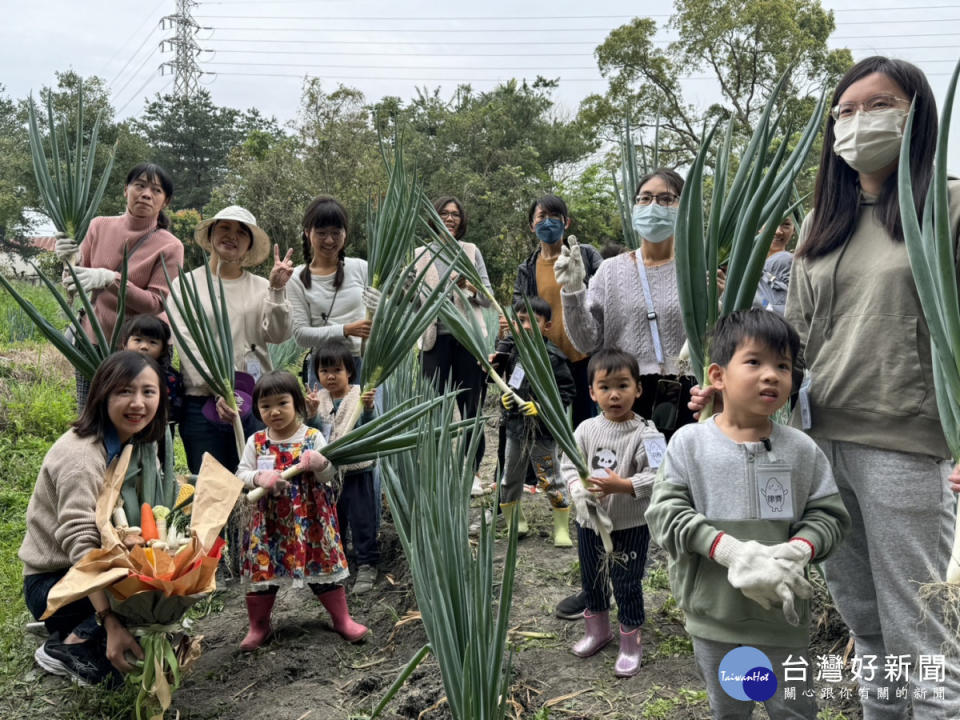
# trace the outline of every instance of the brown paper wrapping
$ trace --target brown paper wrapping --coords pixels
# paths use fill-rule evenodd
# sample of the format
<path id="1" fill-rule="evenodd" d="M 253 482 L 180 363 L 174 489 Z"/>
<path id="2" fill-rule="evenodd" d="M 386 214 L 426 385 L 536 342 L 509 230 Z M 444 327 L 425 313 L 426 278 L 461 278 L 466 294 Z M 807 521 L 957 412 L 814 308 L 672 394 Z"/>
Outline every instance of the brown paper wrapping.
<path id="1" fill-rule="evenodd" d="M 211 592 L 216 588 L 215 575 L 218 559 L 209 555 L 243 488 L 243 483 L 208 454 L 204 454 L 193 502 L 191 522 L 192 537 L 186 548 L 173 556 L 159 549 L 138 547 L 128 552 L 112 523 L 111 516 L 118 499 L 132 450 L 129 445 L 107 470 L 96 508 L 96 521 L 101 534 L 101 548 L 89 552 L 51 589 L 43 620 L 59 609 L 98 590 L 110 589 L 113 601 L 123 601 L 140 592 L 160 592 L 169 597 Z"/>

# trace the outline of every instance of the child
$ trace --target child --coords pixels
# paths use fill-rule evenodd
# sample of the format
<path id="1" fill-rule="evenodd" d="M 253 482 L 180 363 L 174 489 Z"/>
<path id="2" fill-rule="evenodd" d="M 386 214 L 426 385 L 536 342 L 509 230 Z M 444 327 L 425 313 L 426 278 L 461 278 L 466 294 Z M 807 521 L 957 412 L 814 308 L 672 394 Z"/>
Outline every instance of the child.
<path id="1" fill-rule="evenodd" d="M 672 438 L 646 515 L 654 538 L 668 552 L 671 588 L 686 616 L 686 628 L 692 637 L 696 661 L 704 677 L 714 717 L 749 717 L 753 701 L 733 699 L 721 686 L 717 672 L 726 654 L 740 645 L 751 645 L 766 655 L 777 679 L 775 693 L 764 702 L 770 718 L 811 718 L 817 716 L 816 700 L 803 693 L 813 685 L 801 682 L 784 683 L 784 662 L 807 665 L 810 587 L 802 575 L 811 558 L 824 559 L 838 543 L 851 522 L 835 485 L 828 461 L 813 440 L 800 431 L 773 423 L 770 418 L 789 398 L 792 383 L 791 372 L 799 347 L 798 333 L 778 314 L 758 309 L 734 312 L 717 321 L 710 349 L 709 381 L 722 395 L 722 412 L 702 423 L 684 426 Z"/>
<path id="2" fill-rule="evenodd" d="M 245 651 L 252 651 L 261 645 L 271 633 L 270 616 L 280 581 L 291 582 L 293 587 L 301 587 L 305 581 L 330 614 L 336 631 L 350 642 L 359 641 L 367 632 L 367 628 L 354 621 L 349 615 L 342 581 L 350 574 L 341 544 L 336 510 L 334 505 L 335 489 L 328 485 L 335 476 L 334 467 L 317 451 L 326 444 L 320 431 L 302 424 L 306 413 L 305 399 L 297 379 L 286 371 L 272 371 L 264 374 L 253 388 L 253 412 L 267 427 L 248 439 L 237 473 L 248 488 L 262 487 L 269 491 L 257 504 L 244 537 L 243 575 L 251 584 L 246 599 L 251 628 L 239 647 Z M 297 465 L 302 473 L 286 480 L 281 477 L 281 471 Z"/>
<path id="3" fill-rule="evenodd" d="M 554 528 L 554 547 L 573 547 L 568 530 L 570 509 L 563 482 L 559 476 L 559 457 L 556 443 L 541 422 L 528 415 L 536 412 L 533 402 L 516 408 L 511 394 L 503 394 L 500 399 L 504 407 L 502 422 L 506 430 L 505 459 L 500 488 L 500 507 L 509 526 L 514 512 L 519 511 L 518 534 L 522 536 L 530 532 L 519 505 L 528 466 L 532 466 L 540 488 L 545 492 L 553 508 Z M 526 298 L 534 314 L 535 320 L 546 345 L 553 372 L 562 401 L 567 405 L 574 399 L 575 387 L 570 365 L 562 351 L 546 337 L 551 327 L 551 306 L 539 297 Z M 531 398 L 531 389 L 520 364 L 518 352 L 512 338 L 508 337 L 500 342 L 491 360 L 521 398 Z M 519 298 L 513 306 L 523 332 L 532 332 L 531 321 L 524 298 Z"/>
<path id="4" fill-rule="evenodd" d="M 617 604 L 620 627 L 620 647 L 614 670 L 617 677 L 631 677 L 639 672 L 642 656 L 640 628 L 645 619 L 642 580 L 650 534 L 643 520 L 656 470 L 665 444 L 663 436 L 654 425 L 635 414 L 631 408 L 641 393 L 639 367 L 634 356 L 618 349 L 604 348 L 593 355 L 588 365 L 590 396 L 600 407 L 603 414 L 580 423 L 575 432 L 575 438 L 592 470 L 590 488 L 584 487 L 572 462 L 565 456 L 561 468 L 577 509 L 578 541 L 582 588 L 586 597 L 585 636 L 571 648 L 578 657 L 590 657 L 614 639 L 609 626 L 609 592 L 606 576 L 607 566 Z M 612 558 L 606 558 L 598 525 L 607 528 L 613 543 Z"/>
<path id="5" fill-rule="evenodd" d="M 351 430 L 346 423 L 359 402 L 364 406 L 357 426 L 368 422 L 375 417 L 374 401 L 375 390 L 361 394 L 360 386 L 352 384 L 357 376 L 351 345 L 345 340 L 327 341 L 315 350 L 313 371 L 323 387 L 309 392 L 307 407 L 311 425 L 320 428 L 328 442 L 338 439 Z M 352 594 L 368 593 L 376 583 L 379 554 L 377 539 L 377 522 L 380 505 L 375 491 L 374 460 L 344 466 L 343 486 L 337 506 L 337 513 L 346 533 L 348 527 L 356 555 L 357 577 Z"/>
<path id="6" fill-rule="evenodd" d="M 121 329 L 120 344 L 118 349 L 135 351 L 147 355 L 157 361 L 163 370 L 169 401 L 169 412 L 168 421 L 171 426 L 180 421 L 182 404 L 182 374 L 172 367 L 173 353 L 170 328 L 168 324 L 155 315 L 141 314 L 128 319 Z"/>

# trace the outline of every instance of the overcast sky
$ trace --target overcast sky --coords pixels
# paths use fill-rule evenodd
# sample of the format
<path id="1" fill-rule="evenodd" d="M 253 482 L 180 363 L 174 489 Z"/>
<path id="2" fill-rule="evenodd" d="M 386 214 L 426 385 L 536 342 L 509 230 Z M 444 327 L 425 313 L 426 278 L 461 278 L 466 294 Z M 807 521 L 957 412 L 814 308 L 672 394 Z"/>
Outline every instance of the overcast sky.
<path id="1" fill-rule="evenodd" d="M 334 89 L 339 82 L 361 89 L 371 102 L 387 94 L 409 99 L 418 87 L 440 87 L 447 97 L 461 81 L 483 91 L 510 77 L 560 77 L 556 100 L 572 115 L 583 96 L 605 90 L 592 54 L 610 30 L 628 21 L 643 4 L 661 25 L 666 22 L 671 4 L 616 0 L 589 3 L 571 0 L 545 2 L 490 0 L 483 2 L 404 0 L 213 0 L 197 3 L 192 12 L 202 29 L 196 34 L 204 82 L 218 104 L 242 108 L 253 106 L 285 123 L 296 115 L 304 73 L 323 78 L 325 89 Z M 161 26 L 161 18 L 176 11 L 176 0 L 120 1 L 35 0 L 31 2 L 6 2 L 0 35 L 0 80 L 8 96 L 19 98 L 55 80 L 54 71 L 70 68 L 83 75 L 98 74 L 107 81 L 121 117 L 139 113 L 147 96 L 170 89 L 173 78 L 168 68 L 161 76 L 161 63 L 173 60 L 173 53 L 159 42 L 174 32 Z M 850 47 L 855 59 L 879 53 L 908 59 L 925 71 L 941 103 L 960 49 L 960 0 L 825 0 L 822 5 L 835 12 L 837 27 L 829 43 L 834 47 Z M 683 80 L 685 96 L 693 103 L 705 105 L 718 98 L 715 82 L 702 76 Z M 960 110 L 952 124 L 951 167 L 960 171 Z M 666 42 L 670 35 L 662 30 L 658 40 Z"/>

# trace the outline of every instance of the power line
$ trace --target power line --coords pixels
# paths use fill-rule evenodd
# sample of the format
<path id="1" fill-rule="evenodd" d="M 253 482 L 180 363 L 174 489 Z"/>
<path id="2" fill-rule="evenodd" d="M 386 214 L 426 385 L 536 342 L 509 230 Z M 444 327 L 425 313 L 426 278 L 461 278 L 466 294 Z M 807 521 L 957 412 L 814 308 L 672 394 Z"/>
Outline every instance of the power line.
<path id="1" fill-rule="evenodd" d="M 337 75 L 336 77 L 326 78 L 333 81 L 348 80 L 402 81 L 423 82 L 499 82 L 504 78 L 441 78 L 419 77 L 393 77 L 371 76 L 347 76 Z M 320 77 L 306 73 L 259 73 L 237 72 L 219 72 L 215 75 L 253 77 L 274 77 L 289 78 Z M 555 78 L 560 82 L 604 82 L 603 78 L 599 77 L 591 78 L 561 78 Z"/>
<path id="2" fill-rule="evenodd" d="M 134 78 L 140 77 L 140 73 L 149 60 L 160 50 L 158 45 L 143 61 L 136 71 L 130 74 L 126 81 L 119 89 L 114 92 L 114 96 L 119 96 L 130 84 Z"/>
<path id="3" fill-rule="evenodd" d="M 511 29 L 493 28 L 374 28 L 367 26 L 356 28 L 329 27 L 325 24 L 332 20 L 381 21 L 396 21 L 415 20 L 415 18 L 383 17 L 276 16 L 195 16 L 204 20 L 232 19 L 251 20 L 315 20 L 325 22 L 324 27 L 320 28 L 222 27 L 216 25 L 216 30 L 266 30 L 293 31 L 297 30 L 310 31 L 324 30 L 335 32 L 421 32 L 425 33 L 474 32 L 567 32 L 600 30 L 609 31 L 611 27 L 593 28 L 517 28 Z M 960 18 L 905 19 L 894 19 L 838 21 L 837 26 L 857 25 L 938 23 L 949 22 L 959 22 Z M 570 16 L 565 19 L 597 19 L 631 16 Z M 494 20 L 494 18 L 463 18 L 458 20 Z M 510 17 L 503 20 L 518 20 L 531 18 L 516 18 Z M 564 19 L 560 17 L 550 17 L 551 20 Z M 419 18 L 416 20 L 427 20 L 427 18 Z"/>
<path id="4" fill-rule="evenodd" d="M 396 52 L 355 52 L 338 50 L 334 51 L 264 50 L 255 50 L 245 49 L 239 50 L 218 49 L 203 51 L 218 54 L 273 55 L 319 55 L 350 56 L 428 57 L 532 57 L 593 57 L 592 52 L 571 53 L 437 53 L 433 52 L 419 53 L 404 52 L 401 56 Z"/>
<path id="5" fill-rule="evenodd" d="M 330 27 L 325 25 L 317 28 L 305 27 L 290 28 L 282 27 L 242 27 L 220 26 L 209 28 L 218 31 L 295 32 L 352 32 L 375 33 L 395 32 L 412 33 L 519 33 L 544 32 L 609 32 L 612 28 L 608 27 L 578 28 L 488 28 L 477 29 L 457 28 L 372 28 L 368 27 L 346 28 Z"/>
<path id="6" fill-rule="evenodd" d="M 243 19 L 274 20 L 278 19 L 289 20 L 322 20 L 326 21 L 335 20 L 368 21 L 470 21 L 477 20 L 500 21 L 529 20 L 544 20 L 544 16 L 507 16 L 501 17 L 483 16 L 439 17 L 417 16 L 301 16 L 277 15 L 258 16 L 254 15 L 197 15 L 196 17 L 202 19 Z M 585 15 L 549 16 L 548 20 L 612 19 L 636 17 L 632 14 L 621 14 L 619 15 Z M 645 15 L 642 17 L 671 17 L 668 13 L 667 14 Z"/>
<path id="7" fill-rule="evenodd" d="M 134 93 L 130 97 L 124 105 L 116 112 L 116 116 L 119 116 L 122 111 L 135 99 L 140 96 L 140 94 L 152 80 L 154 80 L 156 76 L 151 74 L 139 89 Z M 171 79 L 157 92 L 161 94 L 174 82 L 175 78 L 171 77 Z"/>
<path id="8" fill-rule="evenodd" d="M 485 70 L 531 70 L 544 69 L 548 71 L 563 70 L 593 71 L 597 70 L 597 66 L 547 66 L 543 65 L 525 66 L 485 66 L 481 68 L 476 68 L 468 66 L 450 67 L 439 68 L 434 65 L 371 65 L 337 64 L 306 65 L 299 63 L 240 62 L 205 62 L 204 66 L 218 65 L 268 67 L 329 68 L 363 69 L 410 70 L 426 69 L 431 70 L 435 69 L 452 71 L 481 69 Z"/>
<path id="9" fill-rule="evenodd" d="M 134 32 L 130 34 L 130 40 L 126 43 L 118 48 L 106 63 L 99 74 L 102 76 L 117 57 L 119 57 L 123 51 L 127 49 L 135 38 L 146 27 L 153 17 L 167 0 L 160 0 L 154 9 L 150 13 L 143 22 Z M 135 56 L 146 42 L 146 38 L 141 45 L 134 53 Z"/>
<path id="10" fill-rule="evenodd" d="M 447 43 L 441 42 L 430 42 L 410 40 L 406 41 L 376 41 L 376 45 L 455 45 L 459 46 L 466 45 L 514 45 L 513 41 L 456 41 Z M 317 39 L 303 40 L 261 39 L 239 39 L 231 38 L 227 39 L 208 40 L 204 42 L 264 43 L 268 44 L 295 43 L 316 45 Z M 527 46 L 534 45 L 581 45 L 596 46 L 596 41 L 524 41 L 523 45 Z M 342 41 L 338 40 L 329 40 L 323 39 L 323 45 L 340 44 L 367 44 L 369 40 Z M 658 42 L 671 42 L 669 41 L 654 41 Z"/>
<path id="11" fill-rule="evenodd" d="M 107 84 L 111 87 L 121 76 L 126 69 L 156 32 L 158 25 L 145 37 L 143 41 L 134 53 L 130 57 L 117 73 Z"/>

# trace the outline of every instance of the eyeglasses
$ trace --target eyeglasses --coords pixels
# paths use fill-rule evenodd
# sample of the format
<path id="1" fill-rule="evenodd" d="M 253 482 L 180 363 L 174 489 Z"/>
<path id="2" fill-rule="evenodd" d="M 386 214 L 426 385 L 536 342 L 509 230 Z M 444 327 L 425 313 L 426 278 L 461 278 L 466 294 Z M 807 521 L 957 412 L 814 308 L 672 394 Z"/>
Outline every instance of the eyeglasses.
<path id="1" fill-rule="evenodd" d="M 878 112 L 910 104 L 909 100 L 899 97 L 887 94 L 878 94 L 862 102 L 847 102 L 841 103 L 831 109 L 831 114 L 834 120 L 838 120 L 850 118 L 854 116 L 858 110 L 867 113 Z"/>
<path id="2" fill-rule="evenodd" d="M 679 200 L 679 196 L 673 193 L 661 193 L 656 195 L 649 193 L 642 193 L 636 197 L 635 201 L 637 205 L 647 206 L 654 202 L 658 205 L 663 206 L 670 206 L 674 204 Z"/>
<path id="3" fill-rule="evenodd" d="M 461 216 L 459 212 L 455 211 L 443 211 L 439 213 L 439 218 L 446 218 L 459 219 Z"/>

